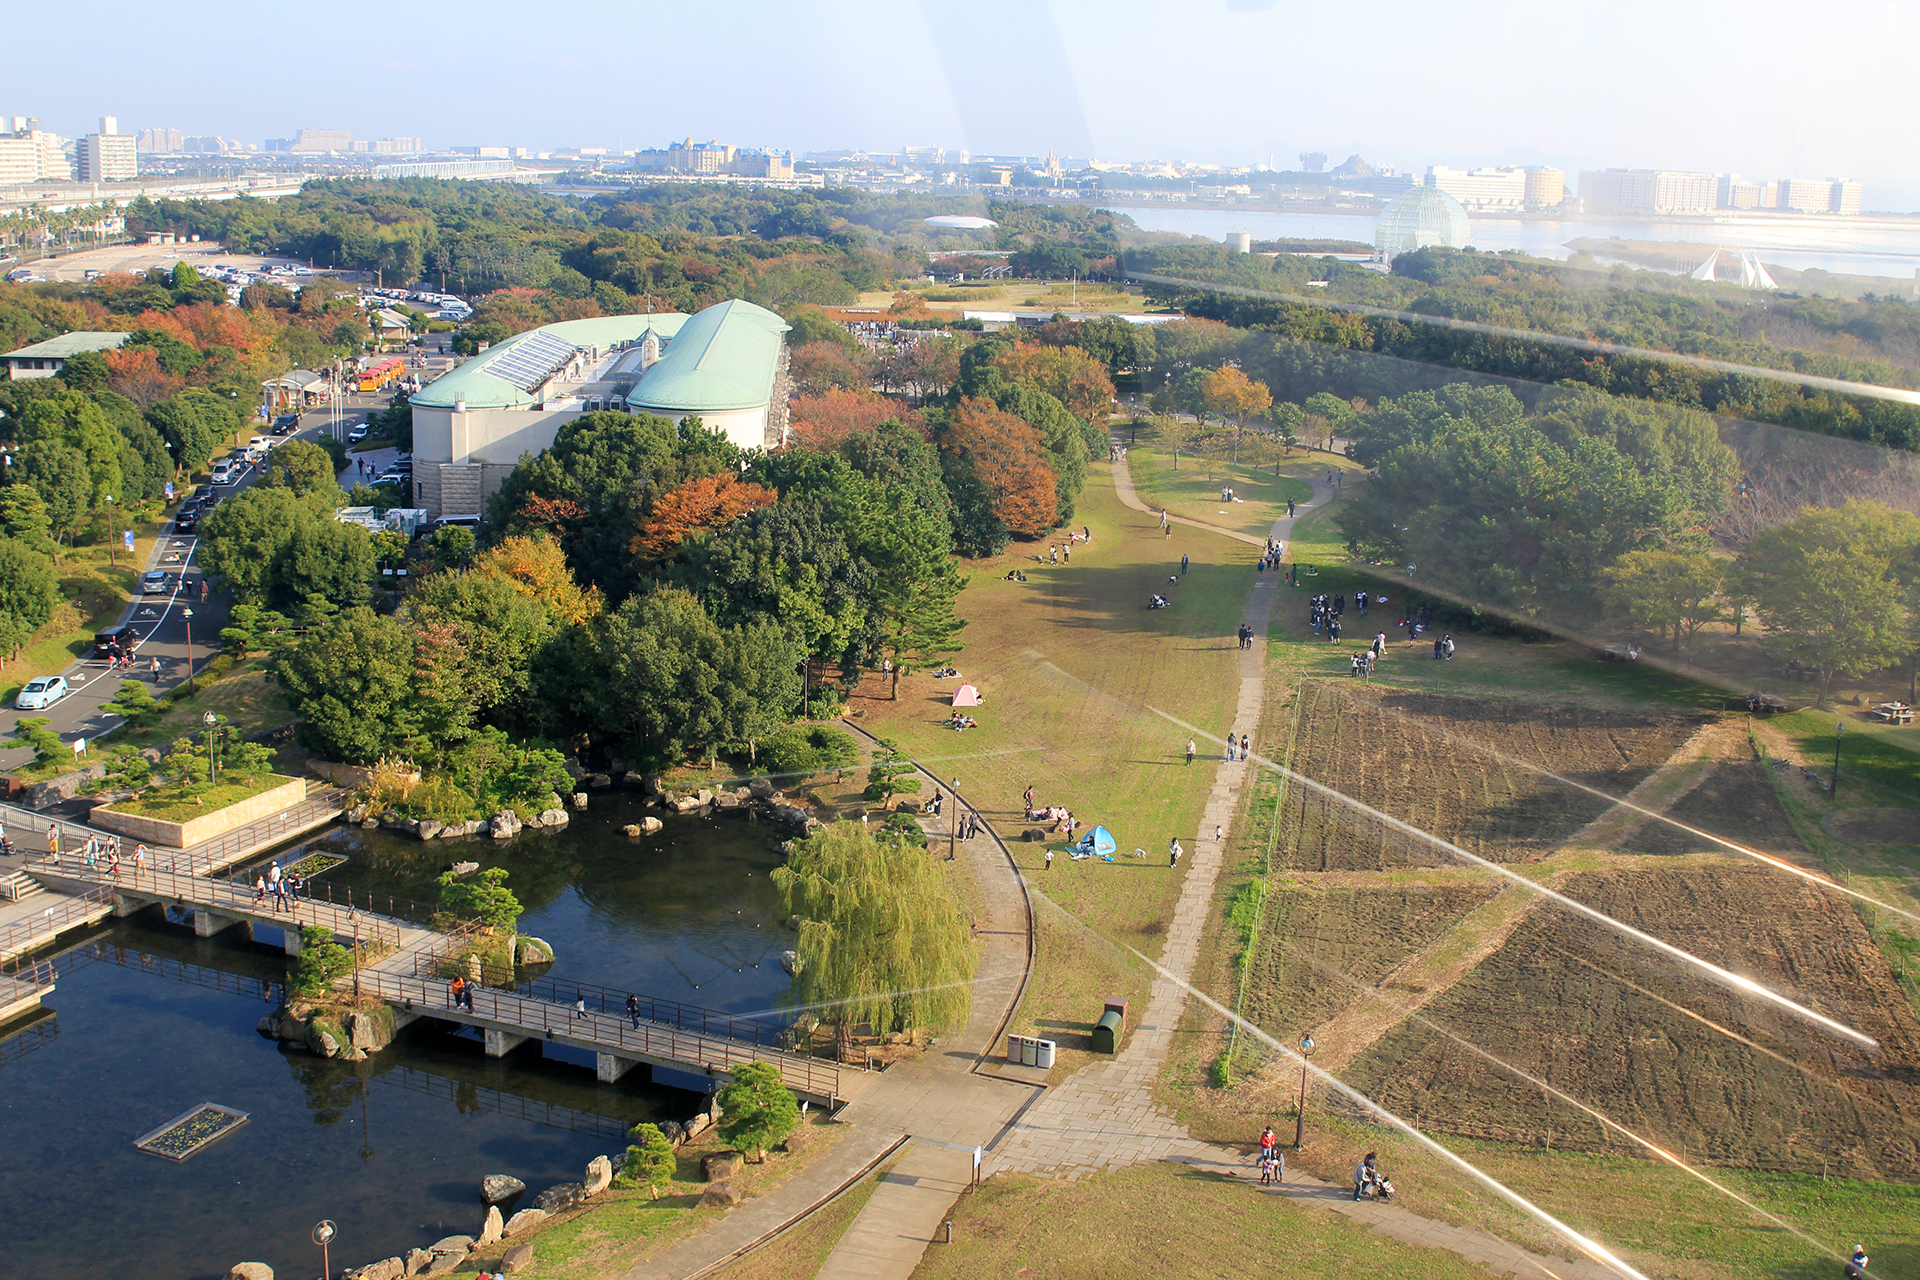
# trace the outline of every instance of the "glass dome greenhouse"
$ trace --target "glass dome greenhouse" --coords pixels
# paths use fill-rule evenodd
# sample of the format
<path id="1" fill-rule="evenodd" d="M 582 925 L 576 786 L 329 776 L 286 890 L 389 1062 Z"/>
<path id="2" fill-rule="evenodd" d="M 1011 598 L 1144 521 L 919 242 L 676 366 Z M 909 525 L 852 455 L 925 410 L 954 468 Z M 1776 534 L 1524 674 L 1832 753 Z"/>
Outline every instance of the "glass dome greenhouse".
<path id="1" fill-rule="evenodd" d="M 1470 228 L 1465 210 L 1454 197 L 1437 188 L 1417 186 L 1392 200 L 1382 212 L 1377 225 L 1376 245 L 1386 259 L 1425 246 L 1464 247 L 1470 242 Z"/>

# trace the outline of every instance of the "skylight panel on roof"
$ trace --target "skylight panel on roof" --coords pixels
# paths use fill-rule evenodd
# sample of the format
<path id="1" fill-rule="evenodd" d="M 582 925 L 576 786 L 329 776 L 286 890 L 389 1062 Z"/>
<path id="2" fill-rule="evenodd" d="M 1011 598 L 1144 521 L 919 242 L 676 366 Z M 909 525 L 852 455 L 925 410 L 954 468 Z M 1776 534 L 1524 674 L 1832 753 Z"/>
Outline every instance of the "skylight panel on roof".
<path id="1" fill-rule="evenodd" d="M 536 331 L 514 345 L 497 359 L 486 366 L 486 372 L 507 382 L 524 392 L 531 394 L 558 370 L 568 364 L 580 349 L 572 343 L 546 332 Z"/>

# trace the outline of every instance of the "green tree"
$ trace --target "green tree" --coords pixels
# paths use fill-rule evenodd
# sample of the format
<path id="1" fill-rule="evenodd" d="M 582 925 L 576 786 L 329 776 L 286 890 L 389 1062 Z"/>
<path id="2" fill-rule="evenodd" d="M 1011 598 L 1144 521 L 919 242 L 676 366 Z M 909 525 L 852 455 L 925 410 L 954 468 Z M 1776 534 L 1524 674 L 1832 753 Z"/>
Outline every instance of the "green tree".
<path id="1" fill-rule="evenodd" d="M 765 1151 L 786 1138 L 799 1124 L 798 1104 L 775 1066 L 761 1062 L 748 1062 L 733 1069 L 734 1081 L 718 1092 L 717 1099 L 723 1115 L 717 1129 L 722 1140 L 758 1161 L 763 1160 Z"/>
<path id="2" fill-rule="evenodd" d="M 91 392 L 105 387 L 109 373 L 105 358 L 99 351 L 84 351 L 65 358 L 60 369 L 55 376 L 74 390 Z"/>
<path id="3" fill-rule="evenodd" d="M 59 734 L 49 728 L 51 718 L 43 716 L 23 717 L 15 726 L 15 732 L 29 743 L 35 751 L 37 760 L 44 762 L 61 760 L 67 753 L 67 748 Z"/>
<path id="4" fill-rule="evenodd" d="M 395 619 L 377 616 L 368 608 L 352 608 L 318 626 L 297 644 L 282 651 L 276 660 L 276 674 L 300 720 L 299 734 L 302 743 L 325 759 L 368 765 L 417 742 L 420 713 L 416 689 L 415 636 Z"/>
<path id="5" fill-rule="evenodd" d="M 1708 555 L 1656 550 L 1632 551 L 1603 572 L 1603 596 L 1612 610 L 1635 625 L 1654 627 L 1663 637 L 1670 632 L 1674 651 L 1679 652 L 1684 641 L 1689 647 L 1699 628 L 1727 616 L 1723 598 L 1726 564 Z"/>
<path id="6" fill-rule="evenodd" d="M 517 897 L 506 885 L 509 874 L 506 869 L 495 867 L 462 877 L 449 870 L 438 877 L 441 909 L 455 915 L 478 920 L 500 933 L 513 935 L 523 908 Z"/>
<path id="7" fill-rule="evenodd" d="M 1749 542 L 1740 567 L 1775 652 L 1811 665 L 1821 675 L 1817 704 L 1824 706 L 1834 677 L 1842 672 L 1865 674 L 1895 662 L 1910 650 L 1914 622 L 1907 604 L 1907 582 L 1920 542 L 1920 518 L 1873 503 L 1854 500 L 1839 508 L 1808 508 L 1790 523 L 1759 533 Z"/>
<path id="8" fill-rule="evenodd" d="M 1172 469 L 1178 472 L 1180 453 L 1191 449 L 1203 431 L 1199 423 L 1178 417 L 1170 413 L 1154 414 L 1151 420 L 1155 439 L 1160 447 L 1168 451 L 1172 459 Z"/>
<path id="9" fill-rule="evenodd" d="M 288 440 L 275 447 L 269 455 L 264 484 L 290 489 L 296 496 L 320 494 L 332 501 L 338 502 L 341 495 L 335 476 L 333 460 L 321 446 L 306 441 Z"/>
<path id="10" fill-rule="evenodd" d="M 191 473 L 205 466 L 216 449 L 233 434 L 238 424 L 233 409 L 234 401 L 202 388 L 189 388 L 149 409 L 145 417 L 165 441 L 179 470 Z"/>
<path id="11" fill-rule="evenodd" d="M 897 794 L 916 794 L 920 788 L 918 769 L 912 760 L 900 751 L 896 741 L 882 738 L 878 740 L 870 759 L 868 783 L 863 793 L 866 799 L 884 804 Z"/>
<path id="12" fill-rule="evenodd" d="M 842 772 L 856 764 L 859 758 L 859 748 L 852 736 L 843 730 L 827 725 L 790 724 L 778 731 L 765 744 L 766 766 L 775 776 L 800 780 L 828 771 Z"/>
<path id="13" fill-rule="evenodd" d="M 608 618 L 598 638 L 605 673 L 590 692 L 601 728 L 618 738 L 638 738 L 670 757 L 695 747 L 703 753 L 727 737 L 727 694 L 723 686 L 729 663 L 727 638 L 694 595 L 680 589 L 664 589 L 631 598 Z"/>
<path id="14" fill-rule="evenodd" d="M 34 488 L 27 484 L 13 483 L 0 488 L 0 529 L 7 537 L 19 540 L 29 546 L 38 548 L 51 546 L 53 518 L 47 505 Z"/>
<path id="15" fill-rule="evenodd" d="M 896 836 L 877 837 L 851 822 L 825 826 L 797 845 L 788 861 L 772 873 L 790 911 L 800 918 L 797 949 L 800 963 L 791 998 L 795 1008 L 816 1010 L 835 1026 L 843 1050 L 855 1025 L 866 1023 L 877 1033 L 959 1026 L 965 1019 L 977 956 L 970 926 L 942 864 Z"/>
<path id="16" fill-rule="evenodd" d="M 147 686 L 137 681 L 123 681 L 119 685 L 114 698 L 100 707 L 105 713 L 121 717 L 136 728 L 146 728 L 158 723 L 169 707 L 153 697 Z"/>
<path id="17" fill-rule="evenodd" d="M 334 980 L 353 970 L 353 953 L 337 941 L 330 930 L 307 925 L 300 930 L 301 950 L 295 962 L 294 973 L 290 984 L 295 995 L 315 1000 L 326 994 Z"/>
<path id="18" fill-rule="evenodd" d="M 670 1184 L 677 1169 L 677 1163 L 672 1143 L 655 1124 L 643 1122 L 632 1127 L 629 1136 L 637 1140 L 627 1148 L 626 1159 L 614 1181 L 615 1186 L 625 1188 L 644 1186 L 649 1190 L 650 1199 L 657 1199 L 660 1189 Z"/>
<path id="19" fill-rule="evenodd" d="M 14 618 L 30 630 L 38 628 L 50 619 L 61 598 L 58 578 L 48 555 L 22 538 L 0 538 L 0 613 Z"/>

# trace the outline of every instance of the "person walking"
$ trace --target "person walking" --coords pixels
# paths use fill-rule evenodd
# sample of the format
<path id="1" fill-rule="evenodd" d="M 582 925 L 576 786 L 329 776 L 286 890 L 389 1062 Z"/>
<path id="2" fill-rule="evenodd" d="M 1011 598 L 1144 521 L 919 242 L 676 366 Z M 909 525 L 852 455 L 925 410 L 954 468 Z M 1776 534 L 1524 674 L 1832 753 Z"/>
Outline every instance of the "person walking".
<path id="1" fill-rule="evenodd" d="M 633 1029 L 638 1030 L 640 1021 L 640 1006 L 636 995 L 628 994 L 625 1004 L 626 1011 L 630 1019 Z"/>
<path id="2" fill-rule="evenodd" d="M 1197 753 L 1197 749 L 1195 741 L 1190 737 L 1186 744 L 1185 759 L 1188 766 L 1193 763 Z M 57 856 L 57 841 L 55 851 Z"/>
<path id="3" fill-rule="evenodd" d="M 583 991 L 577 988 L 574 1009 L 574 1020 L 589 1020 Z"/>
<path id="4" fill-rule="evenodd" d="M 1169 842 L 1170 867 L 1177 868 L 1179 860 L 1184 851 L 1176 835 Z"/>
<path id="5" fill-rule="evenodd" d="M 1052 867 L 1054 859 L 1054 851 L 1050 846 L 1046 848 L 1044 858 L 1045 866 L 1045 870 L 1050 871 Z"/>
<path id="6" fill-rule="evenodd" d="M 1240 755 L 1243 762 L 1249 758 L 1250 744 L 1250 740 L 1249 735 L 1243 733 L 1240 738 Z"/>
<path id="7" fill-rule="evenodd" d="M 266 882 L 264 876 L 257 875 L 254 890 L 254 906 L 258 906 L 264 904 L 267 894 Z"/>
<path id="8" fill-rule="evenodd" d="M 1222 825 L 1216 824 L 1213 839 L 1216 844 L 1222 843 L 1224 834 Z"/>
<path id="9" fill-rule="evenodd" d="M 1163 509 L 1160 515 L 1159 527 L 1166 530 L 1169 526 L 1168 510 Z"/>
<path id="10" fill-rule="evenodd" d="M 1295 515 L 1295 503 L 1292 499 L 1288 499 L 1286 505 L 1288 518 L 1292 519 Z"/>
<path id="11" fill-rule="evenodd" d="M 110 852 L 108 862 L 108 873 L 113 880 L 118 881 L 120 862 L 117 852 Z"/>
<path id="12" fill-rule="evenodd" d="M 464 1005 L 463 991 L 465 982 L 463 978 L 457 975 L 449 983 L 449 1008 L 460 1008 Z"/>
<path id="13" fill-rule="evenodd" d="M 150 656 L 149 672 L 152 680 L 157 686 L 160 680 L 160 663 L 158 655 Z"/>
<path id="14" fill-rule="evenodd" d="M 1863 1245 L 1858 1245 L 1843 1269 L 1844 1280 L 1865 1280 L 1870 1259 Z"/>
<path id="15" fill-rule="evenodd" d="M 1184 576 L 1187 574 L 1189 567 L 1189 555 L 1183 554 L 1181 561 L 1181 575 Z"/>
<path id="16" fill-rule="evenodd" d="M 149 854 L 148 848 L 142 843 L 137 843 L 133 858 L 136 881 L 141 873 L 147 869 L 147 861 Z"/>

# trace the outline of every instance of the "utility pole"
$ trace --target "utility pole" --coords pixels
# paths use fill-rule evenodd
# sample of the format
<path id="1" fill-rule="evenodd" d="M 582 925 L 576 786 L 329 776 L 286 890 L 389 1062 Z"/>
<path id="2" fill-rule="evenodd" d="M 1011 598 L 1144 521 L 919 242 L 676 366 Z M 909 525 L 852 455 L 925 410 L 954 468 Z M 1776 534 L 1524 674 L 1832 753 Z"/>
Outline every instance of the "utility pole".
<path id="1" fill-rule="evenodd" d="M 957 778 L 951 781 L 950 788 L 950 797 L 953 808 L 950 825 L 950 834 L 949 861 L 955 860 L 957 851 L 957 829 L 960 804 L 958 797 L 958 783 Z"/>
<path id="2" fill-rule="evenodd" d="M 1840 761 L 1840 753 L 1842 737 L 1844 730 L 1844 721 L 1836 721 L 1834 754 L 1830 790 L 1830 799 L 1837 799 Z"/>

